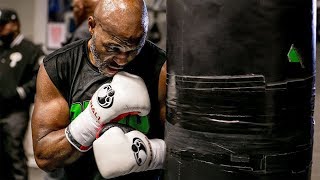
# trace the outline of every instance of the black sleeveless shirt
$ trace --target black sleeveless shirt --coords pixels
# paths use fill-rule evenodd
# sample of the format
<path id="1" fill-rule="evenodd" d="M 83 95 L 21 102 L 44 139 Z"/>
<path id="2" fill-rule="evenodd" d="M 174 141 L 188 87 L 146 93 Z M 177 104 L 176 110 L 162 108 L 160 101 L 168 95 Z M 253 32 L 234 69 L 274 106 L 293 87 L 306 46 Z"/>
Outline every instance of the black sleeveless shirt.
<path id="1" fill-rule="evenodd" d="M 86 107 L 93 94 L 103 83 L 109 82 L 113 79 L 102 75 L 95 66 L 93 66 L 88 57 L 88 39 L 86 40 L 80 40 L 65 46 L 47 56 L 44 60 L 44 66 L 51 80 L 67 101 L 70 109 L 70 122 L 76 118 Z M 124 67 L 124 71 L 140 76 L 145 81 L 149 94 L 151 102 L 151 111 L 147 117 L 140 118 L 135 116 L 123 119 L 118 123 L 127 124 L 144 133 L 150 138 L 163 138 L 163 126 L 159 117 L 158 87 L 160 71 L 166 59 L 165 52 L 149 41 L 147 41 L 138 56 Z M 84 179 L 88 180 L 95 179 L 103 179 L 97 169 L 92 149 L 72 164 L 65 167 L 65 171 L 68 179 Z M 146 179 L 150 180 L 157 179 L 161 171 L 159 170 L 155 170 L 146 172 L 134 173 L 113 179 L 121 180 L 124 179 Z"/>

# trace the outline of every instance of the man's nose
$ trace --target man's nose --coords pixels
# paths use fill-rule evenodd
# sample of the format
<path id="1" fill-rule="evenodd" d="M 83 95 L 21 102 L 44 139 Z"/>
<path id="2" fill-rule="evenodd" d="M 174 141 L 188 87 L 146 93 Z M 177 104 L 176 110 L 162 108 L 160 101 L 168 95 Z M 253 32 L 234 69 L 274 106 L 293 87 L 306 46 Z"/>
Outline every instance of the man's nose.
<path id="1" fill-rule="evenodd" d="M 122 66 L 128 63 L 128 61 L 129 53 L 125 52 L 122 52 L 117 55 L 116 56 L 114 61 L 119 65 Z"/>

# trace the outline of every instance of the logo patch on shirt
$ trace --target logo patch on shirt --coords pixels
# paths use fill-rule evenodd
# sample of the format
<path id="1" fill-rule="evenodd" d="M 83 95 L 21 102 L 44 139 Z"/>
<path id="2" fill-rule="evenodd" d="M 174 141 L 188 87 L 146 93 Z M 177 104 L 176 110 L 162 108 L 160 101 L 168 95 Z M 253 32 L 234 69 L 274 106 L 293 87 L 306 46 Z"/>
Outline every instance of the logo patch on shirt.
<path id="1" fill-rule="evenodd" d="M 15 52 L 11 54 L 9 58 L 11 62 L 10 62 L 9 66 L 12 68 L 14 68 L 16 66 L 17 62 L 21 61 L 22 57 L 22 54 L 19 52 Z"/>

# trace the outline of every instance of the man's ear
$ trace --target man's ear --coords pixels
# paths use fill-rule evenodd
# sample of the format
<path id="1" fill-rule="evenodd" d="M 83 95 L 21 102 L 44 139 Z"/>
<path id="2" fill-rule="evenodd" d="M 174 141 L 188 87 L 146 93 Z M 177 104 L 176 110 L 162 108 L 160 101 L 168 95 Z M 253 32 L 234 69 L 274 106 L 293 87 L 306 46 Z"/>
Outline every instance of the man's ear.
<path id="1" fill-rule="evenodd" d="M 96 23 L 93 17 L 94 16 L 89 16 L 88 19 L 88 25 L 90 34 L 93 35 L 95 26 L 96 26 Z"/>

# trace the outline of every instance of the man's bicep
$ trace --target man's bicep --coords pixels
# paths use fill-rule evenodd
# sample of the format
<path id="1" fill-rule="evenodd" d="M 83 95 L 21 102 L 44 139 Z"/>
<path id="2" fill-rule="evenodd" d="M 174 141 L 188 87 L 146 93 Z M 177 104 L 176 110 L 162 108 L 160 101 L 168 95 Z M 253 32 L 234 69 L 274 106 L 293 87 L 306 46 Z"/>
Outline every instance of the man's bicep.
<path id="1" fill-rule="evenodd" d="M 36 95 L 33 114 L 32 117 L 32 128 L 35 140 L 37 141 L 45 136 L 50 132 L 65 128 L 69 123 L 69 110 L 67 102 L 51 81 L 43 65 L 41 65 L 38 72 L 36 90 Z"/>
<path id="2" fill-rule="evenodd" d="M 72 146 L 68 141 L 65 136 L 65 129 L 69 123 L 69 108 L 67 102 L 58 90 L 54 85 L 46 72 L 43 65 L 41 65 L 39 71 L 37 79 L 37 90 L 36 94 L 34 111 L 32 117 L 32 132 L 33 144 L 35 159 L 39 167 L 44 170 L 49 171 L 73 162 L 78 159 L 82 154 L 74 148 Z"/>

